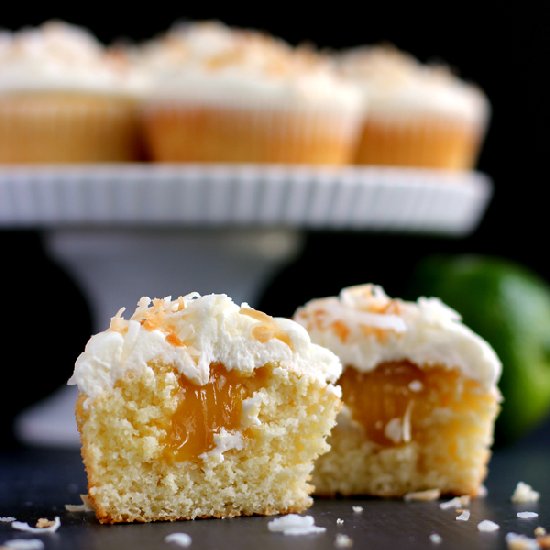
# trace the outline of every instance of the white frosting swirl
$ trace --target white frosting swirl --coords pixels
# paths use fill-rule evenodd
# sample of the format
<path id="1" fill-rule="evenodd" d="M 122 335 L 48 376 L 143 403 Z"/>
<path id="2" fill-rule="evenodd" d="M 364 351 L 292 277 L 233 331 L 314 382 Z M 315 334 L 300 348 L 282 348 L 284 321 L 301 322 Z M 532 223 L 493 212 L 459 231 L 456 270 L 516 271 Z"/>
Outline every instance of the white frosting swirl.
<path id="1" fill-rule="evenodd" d="M 406 116 L 437 114 L 477 123 L 483 123 L 489 114 L 489 103 L 480 89 L 457 78 L 446 67 L 422 65 L 413 57 L 388 47 L 368 46 L 350 50 L 334 57 L 333 61 L 341 74 L 355 84 L 360 86 L 369 105 L 369 116 L 400 119 Z"/>
<path id="2" fill-rule="evenodd" d="M 119 55 L 110 55 L 102 45 L 88 32 L 78 27 L 59 22 L 49 22 L 38 28 L 26 29 L 12 34 L 6 33 L 0 38 L 0 93 L 28 91 L 82 91 L 100 93 L 133 94 L 142 90 L 145 84 L 137 74 L 133 72 L 130 65 Z"/>
<path id="3" fill-rule="evenodd" d="M 380 363 L 395 361 L 409 361 L 419 365 L 441 365 L 459 369 L 468 377 L 478 381 L 487 389 L 494 389 L 501 372 L 501 363 L 489 344 L 463 324 L 458 313 L 446 306 L 438 298 L 419 298 L 417 303 L 389 299 L 380 287 L 369 285 L 344 288 L 339 297 L 313 299 L 295 313 L 295 319 L 309 331 L 312 341 L 328 348 L 339 356 L 344 366 L 351 366 L 360 371 L 371 371 Z"/>
<path id="4" fill-rule="evenodd" d="M 120 312 L 111 320 L 111 328 L 91 337 L 84 351 L 77 359 L 74 372 L 68 383 L 78 385 L 80 391 L 89 396 L 96 396 L 106 391 L 129 372 L 143 373 L 151 370 L 150 364 L 157 361 L 172 365 L 192 382 L 205 385 L 209 380 L 210 364 L 221 363 L 228 369 L 248 373 L 270 362 L 281 368 L 296 371 L 304 376 L 334 383 L 341 374 L 341 362 L 332 352 L 312 343 L 305 329 L 297 323 L 288 319 L 273 318 L 251 309 L 245 303 L 240 307 L 225 295 L 214 294 L 201 297 L 195 293 L 174 301 L 169 298 L 154 301 L 151 307 L 149 298 L 142 298 L 130 320 L 123 319 Z"/>
<path id="5" fill-rule="evenodd" d="M 364 101 L 359 88 L 339 77 L 329 64 L 311 52 L 296 50 L 284 43 L 260 33 L 236 30 L 217 23 L 196 23 L 175 29 L 162 38 L 144 46 L 140 68 L 151 77 L 151 97 L 156 100 L 171 100 L 207 103 L 230 107 L 307 108 L 333 110 L 347 110 L 360 113 L 364 107 Z"/>

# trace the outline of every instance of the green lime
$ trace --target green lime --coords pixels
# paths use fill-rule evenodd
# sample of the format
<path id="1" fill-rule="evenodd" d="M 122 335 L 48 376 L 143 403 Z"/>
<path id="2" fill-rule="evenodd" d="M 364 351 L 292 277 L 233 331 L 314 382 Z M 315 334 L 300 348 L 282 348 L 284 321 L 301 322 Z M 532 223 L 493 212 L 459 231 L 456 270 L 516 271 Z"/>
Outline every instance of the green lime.
<path id="1" fill-rule="evenodd" d="M 419 264 L 413 275 L 411 290 L 416 296 L 436 296 L 462 316 L 463 322 L 492 345 L 503 364 L 502 376 L 499 384 L 504 400 L 496 427 L 496 443 L 508 443 L 527 433 L 539 423 L 550 410 L 550 288 L 542 279 L 522 266 L 501 259 L 481 256 L 434 256 L 426 259 Z"/>

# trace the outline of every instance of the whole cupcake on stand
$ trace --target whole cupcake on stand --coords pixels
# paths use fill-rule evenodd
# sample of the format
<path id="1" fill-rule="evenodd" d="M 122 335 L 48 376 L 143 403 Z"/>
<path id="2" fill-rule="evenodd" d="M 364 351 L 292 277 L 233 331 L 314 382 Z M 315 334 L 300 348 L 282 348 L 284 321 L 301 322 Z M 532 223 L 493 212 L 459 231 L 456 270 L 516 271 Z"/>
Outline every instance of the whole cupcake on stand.
<path id="1" fill-rule="evenodd" d="M 468 170 L 474 167 L 486 129 L 490 106 L 482 90 L 455 77 L 446 67 L 421 65 L 412 57 L 388 46 L 366 46 L 344 52 L 333 58 L 338 72 L 361 88 L 370 108 L 364 119 L 361 135 L 354 159 L 356 164 L 377 165 L 408 166 L 457 170 Z"/>
<path id="2" fill-rule="evenodd" d="M 112 55 L 91 35 L 83 29 L 58 22 L 49 22 L 40 27 L 13 33 L 4 33 L 0 42 L 0 164 L 124 162 L 138 160 L 140 152 L 136 97 L 142 86 L 128 63 L 120 55 Z"/>
<path id="3" fill-rule="evenodd" d="M 360 91 L 337 75 L 329 65 L 313 54 L 299 51 L 282 42 L 261 33 L 234 30 L 217 23 L 193 23 L 173 30 L 144 48 L 142 66 L 151 79 L 151 91 L 144 108 L 145 135 L 153 160 L 164 162 L 324 164 L 340 165 L 350 162 L 361 119 L 363 103 Z"/>

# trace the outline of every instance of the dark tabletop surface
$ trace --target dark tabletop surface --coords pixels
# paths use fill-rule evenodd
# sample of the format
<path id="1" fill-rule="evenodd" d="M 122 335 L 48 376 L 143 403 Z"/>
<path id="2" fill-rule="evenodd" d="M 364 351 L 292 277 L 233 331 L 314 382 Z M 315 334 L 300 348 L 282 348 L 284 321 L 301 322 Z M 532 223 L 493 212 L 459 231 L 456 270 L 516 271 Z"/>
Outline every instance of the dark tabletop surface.
<path id="1" fill-rule="evenodd" d="M 267 531 L 268 519 L 260 517 L 111 526 L 100 526 L 91 513 L 70 513 L 65 511 L 65 504 L 79 504 L 79 494 L 86 492 L 86 481 L 79 453 L 70 451 L 27 450 L 0 454 L 0 516 L 13 516 L 34 525 L 38 518 L 60 516 L 62 524 L 56 534 L 40 534 L 46 549 L 134 549 L 178 548 L 173 544 L 164 543 L 165 535 L 176 532 L 186 532 L 193 538 L 191 548 L 218 549 L 322 549 L 335 548 L 336 533 L 343 533 L 353 538 L 353 550 L 365 548 L 429 548 L 448 549 L 505 548 L 505 534 L 510 531 L 533 536 L 533 529 L 540 525 L 550 529 L 550 449 L 523 447 L 495 452 L 487 481 L 488 494 L 486 498 L 474 500 L 470 506 L 471 516 L 469 522 L 455 521 L 455 510 L 441 510 L 438 502 L 411 503 L 395 500 L 369 499 L 318 499 L 308 512 L 319 526 L 326 527 L 326 533 L 293 537 Z M 542 494 L 539 504 L 516 506 L 509 501 L 518 481 L 526 481 Z M 16 531 L 7 523 L 0 522 L 0 545 L 12 538 L 37 538 L 37 536 Z M 480 533 L 476 525 L 483 519 L 491 519 L 501 526 L 496 533 Z M 515 514 L 522 510 L 539 512 L 539 519 L 519 520 Z M 443 540 L 439 546 L 429 541 L 430 533 L 438 533 Z M 363 506 L 363 513 L 353 513 L 352 506 Z M 345 521 L 337 526 L 337 517 Z"/>

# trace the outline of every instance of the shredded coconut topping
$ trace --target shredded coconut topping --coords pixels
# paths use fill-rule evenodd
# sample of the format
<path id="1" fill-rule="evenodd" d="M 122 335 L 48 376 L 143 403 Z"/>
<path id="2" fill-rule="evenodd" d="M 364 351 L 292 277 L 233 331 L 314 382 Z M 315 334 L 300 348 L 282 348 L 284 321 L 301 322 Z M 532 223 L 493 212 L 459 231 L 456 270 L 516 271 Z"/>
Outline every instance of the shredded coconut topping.
<path id="1" fill-rule="evenodd" d="M 10 524 L 15 529 L 27 532 L 34 533 L 52 533 L 56 531 L 61 526 L 60 517 L 54 517 L 56 518 L 52 521 L 45 518 L 40 518 L 37 522 L 36 527 L 30 527 L 28 523 L 24 522 L 15 521 Z"/>
<path id="2" fill-rule="evenodd" d="M 539 492 L 535 491 L 530 485 L 523 482 L 518 482 L 515 490 L 511 498 L 512 503 L 521 504 L 538 502 L 540 496 Z"/>
<path id="3" fill-rule="evenodd" d="M 539 514 L 535 512 L 525 511 L 523 512 L 519 512 L 517 513 L 517 517 L 521 519 L 530 519 L 539 517 Z"/>
<path id="4" fill-rule="evenodd" d="M 531 539 L 523 535 L 517 534 L 512 532 L 508 532 L 506 536 L 506 542 L 508 550 L 539 550 L 539 545 L 537 539 Z"/>
<path id="5" fill-rule="evenodd" d="M 311 516 L 300 516 L 296 514 L 291 514 L 277 518 L 276 518 L 268 523 L 268 529 L 273 532 L 283 532 L 284 535 L 304 535 L 321 533 L 326 531 L 326 529 L 322 527 L 318 527 L 314 525 L 314 518 Z"/>
<path id="6" fill-rule="evenodd" d="M 461 323 L 460 316 L 436 298 L 419 298 L 417 303 L 388 298 L 379 287 L 370 284 L 342 289 L 340 296 L 312 300 L 295 312 L 295 319 L 308 330 L 313 341 L 330 349 L 340 357 L 344 366 L 349 365 L 361 372 L 372 371 L 379 363 L 408 360 L 418 365 L 438 365 L 459 369 L 468 377 L 478 381 L 486 388 L 497 393 L 496 383 L 500 375 L 501 364 L 494 351 L 489 344 Z M 410 388 L 411 392 L 422 391 L 421 386 L 413 381 Z"/>
<path id="7" fill-rule="evenodd" d="M 431 533 L 429 537 L 431 543 L 432 542 L 434 544 L 439 544 L 442 542 L 442 538 L 439 534 L 435 533 Z"/>
<path id="8" fill-rule="evenodd" d="M 178 546 L 186 548 L 190 546 L 192 542 L 190 535 L 182 532 L 177 533 L 173 533 L 166 536 L 164 540 L 168 543 L 173 543 Z"/>
<path id="9" fill-rule="evenodd" d="M 362 513 L 364 509 L 363 506 L 352 506 L 353 513 L 357 514 L 361 514 Z"/>
<path id="10" fill-rule="evenodd" d="M 456 517 L 456 520 L 463 521 L 468 521 L 470 518 L 470 511 L 468 510 L 463 510 L 460 515 Z"/>
<path id="11" fill-rule="evenodd" d="M 2 548 L 8 548 L 14 550 L 44 550 L 44 544 L 42 540 L 36 539 L 12 539 L 7 541 L 3 544 Z"/>
<path id="12" fill-rule="evenodd" d="M 490 520 L 484 520 L 480 522 L 479 522 L 477 526 L 478 530 L 484 532 L 493 532 L 499 529 L 500 527 L 499 525 L 494 522 Z"/>

